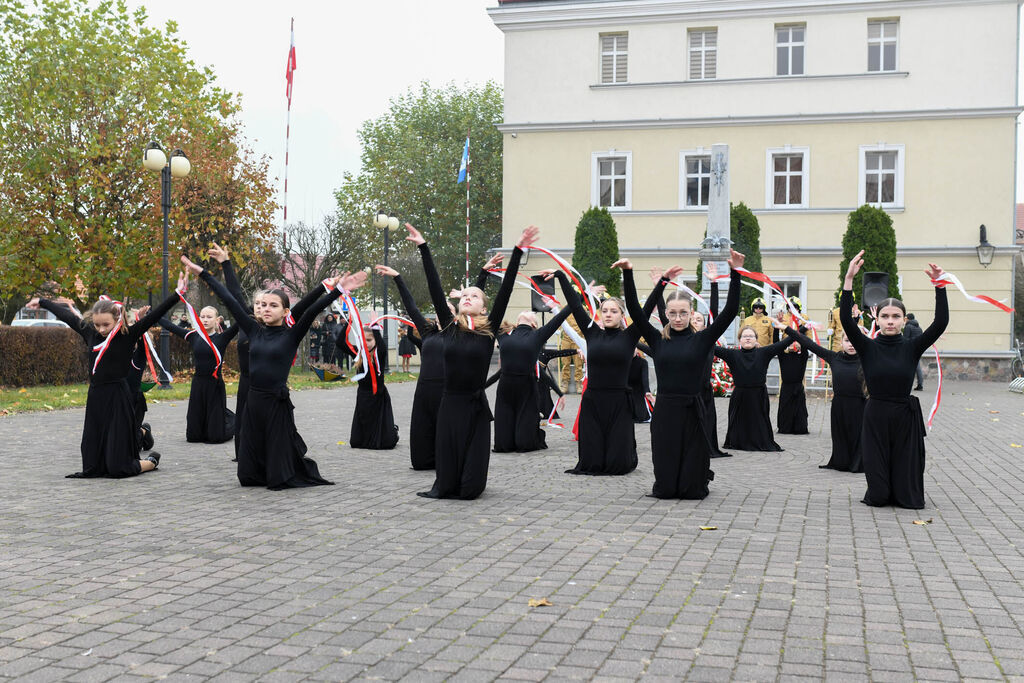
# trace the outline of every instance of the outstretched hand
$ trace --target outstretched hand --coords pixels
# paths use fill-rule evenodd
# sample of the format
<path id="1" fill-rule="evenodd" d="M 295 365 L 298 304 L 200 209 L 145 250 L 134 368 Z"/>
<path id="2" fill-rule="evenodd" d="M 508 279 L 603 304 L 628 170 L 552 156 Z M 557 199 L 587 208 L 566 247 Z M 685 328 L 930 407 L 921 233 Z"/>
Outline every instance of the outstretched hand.
<path id="1" fill-rule="evenodd" d="M 663 276 L 666 280 L 671 281 L 675 280 L 677 277 L 683 273 L 683 268 L 678 265 L 673 265 L 666 271 Z"/>
<path id="2" fill-rule="evenodd" d="M 659 280 L 663 277 L 663 268 L 656 266 L 650 269 L 649 274 L 651 280 L 653 284 L 657 284 Z"/>
<path id="3" fill-rule="evenodd" d="M 730 248 L 730 256 L 727 262 L 731 269 L 742 268 L 745 261 L 745 255 Z"/>
<path id="4" fill-rule="evenodd" d="M 865 252 L 861 249 L 850 261 L 848 269 L 845 278 L 845 284 L 849 284 L 852 289 L 853 279 L 859 272 L 863 266 L 864 262 L 863 256 Z"/>
<path id="5" fill-rule="evenodd" d="M 923 271 L 928 275 L 930 279 L 934 280 L 938 279 L 944 273 L 943 269 L 936 264 L 929 262 L 928 267 Z"/>
<path id="6" fill-rule="evenodd" d="M 380 275 L 390 277 L 395 277 L 399 275 L 398 271 L 386 265 L 377 264 L 375 267 L 377 274 Z"/>
<path id="7" fill-rule="evenodd" d="M 188 284 L 188 271 L 183 271 L 179 273 L 176 290 L 178 292 L 183 292 L 187 290 Z M 187 261 L 186 257 L 183 256 L 182 259 Z M 193 267 L 198 268 L 195 264 L 192 264 Z M 198 272 L 202 272 L 201 267 Z"/>
<path id="8" fill-rule="evenodd" d="M 187 257 L 182 254 L 181 261 L 186 269 L 186 273 L 191 273 L 196 275 L 200 275 L 205 270 L 196 264 Z M 187 283 L 187 274 L 185 277 L 186 285 Z"/>
<path id="9" fill-rule="evenodd" d="M 25 308 L 32 310 L 39 310 L 40 308 L 39 297 L 33 297 L 29 302 L 25 304 Z"/>
<path id="10" fill-rule="evenodd" d="M 631 261 L 628 259 L 623 258 L 618 260 L 612 264 L 611 263 L 610 269 L 619 268 L 623 270 L 632 270 L 633 268 Z"/>
<path id="11" fill-rule="evenodd" d="M 410 241 L 417 245 L 425 244 L 425 240 L 419 231 L 409 223 L 405 223 L 405 226 L 409 234 L 406 238 L 406 240 Z"/>
<path id="12" fill-rule="evenodd" d="M 517 244 L 520 249 L 523 249 L 534 244 L 539 236 L 539 228 L 535 226 L 531 225 L 524 230 Z"/>
<path id="13" fill-rule="evenodd" d="M 363 270 L 359 270 L 354 273 L 345 273 L 337 279 L 341 287 L 346 291 L 351 291 L 360 288 L 366 283 L 368 276 L 367 272 Z"/>
<path id="14" fill-rule="evenodd" d="M 219 263 L 223 263 L 229 259 L 229 254 L 227 249 L 218 245 L 215 242 L 207 251 L 208 256 L 214 259 Z"/>
<path id="15" fill-rule="evenodd" d="M 551 268 L 545 269 L 538 272 L 538 275 L 543 277 L 544 280 L 551 280 L 554 276 L 557 271 L 556 269 Z"/>
<path id="16" fill-rule="evenodd" d="M 485 264 L 482 270 L 489 271 L 495 268 L 501 264 L 504 258 L 502 254 L 496 252 Z"/>

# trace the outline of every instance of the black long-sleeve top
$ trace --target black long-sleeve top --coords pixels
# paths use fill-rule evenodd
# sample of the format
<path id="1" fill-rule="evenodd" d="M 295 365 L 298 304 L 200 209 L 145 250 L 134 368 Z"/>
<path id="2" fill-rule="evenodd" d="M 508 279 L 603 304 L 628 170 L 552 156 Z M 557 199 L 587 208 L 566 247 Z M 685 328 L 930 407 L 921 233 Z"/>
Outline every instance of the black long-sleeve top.
<path id="1" fill-rule="evenodd" d="M 483 334 L 459 329 L 448 307 L 446 297 L 429 252 L 424 243 L 420 248 L 432 302 L 441 328 L 439 335 L 444 339 L 445 381 L 445 391 L 457 393 L 475 393 L 482 390 L 486 381 L 488 369 L 495 343 L 494 334 Z M 517 246 L 513 251 L 502 283 L 490 307 L 487 318 L 491 330 L 497 330 L 505 313 L 523 252 Z"/>
<path id="2" fill-rule="evenodd" d="M 801 344 L 801 348 L 799 352 L 788 349 L 781 350 L 778 354 L 780 369 L 781 380 L 783 384 L 801 384 L 804 378 L 809 355 L 806 347 Z M 800 332 L 804 331 L 807 328 L 802 326 Z M 796 341 L 794 338 L 789 341 Z"/>
<path id="3" fill-rule="evenodd" d="M 297 349 L 318 314 L 341 295 L 340 287 L 318 298 L 314 304 L 307 309 L 291 328 L 284 325 L 272 327 L 257 323 L 242 304 L 223 285 L 205 270 L 199 275 L 225 304 L 236 318 L 236 323 L 247 335 L 250 341 L 249 350 L 250 380 L 254 388 L 274 391 L 285 387 Z"/>
<path id="4" fill-rule="evenodd" d="M 188 342 L 193 354 L 194 364 L 197 375 L 212 375 L 217 369 L 216 358 L 212 350 L 203 337 L 197 330 L 184 328 L 171 322 L 165 318 L 161 318 L 159 322 L 160 326 Z M 230 342 L 238 333 L 240 328 L 236 324 L 221 332 L 208 335 L 210 339 L 223 357 Z"/>
<path id="5" fill-rule="evenodd" d="M 848 338 L 858 352 L 869 394 L 874 398 L 905 398 L 909 396 L 915 380 L 916 367 L 921 356 L 944 332 L 949 322 L 948 302 L 945 288 L 935 288 L 935 315 L 933 323 L 919 336 L 909 340 L 903 333 L 889 336 L 880 334 L 872 339 L 861 333 L 852 316 L 852 291 L 844 289 L 840 301 L 840 319 Z"/>
<path id="6" fill-rule="evenodd" d="M 86 324 L 67 307 L 47 299 L 40 299 L 39 305 L 52 313 L 60 320 L 77 332 L 84 340 L 89 350 L 90 364 L 90 382 L 94 384 L 111 383 L 127 378 L 131 369 L 131 359 L 137 343 L 144 332 L 155 324 L 165 314 L 171 309 L 178 300 L 177 294 L 173 294 L 151 310 L 140 320 L 126 327 L 126 332 L 118 331 L 110 343 L 95 372 L 92 371 L 98 352 L 93 348 L 105 341 L 106 337 L 101 336 L 91 324 Z"/>
<path id="7" fill-rule="evenodd" d="M 242 291 L 232 263 L 229 259 L 221 263 L 227 289 L 234 297 L 247 311 L 247 317 L 258 323 L 253 316 L 252 306 Z M 241 375 L 249 376 L 249 338 L 243 329 L 239 328 L 237 345 L 238 353 L 239 370 Z M 315 287 L 289 310 L 295 319 L 300 318 L 307 308 L 315 303 L 325 292 L 321 292 L 319 287 Z"/>
<path id="8" fill-rule="evenodd" d="M 734 349 L 719 347 L 714 348 L 714 354 L 728 364 L 736 386 L 741 387 L 753 388 L 765 386 L 767 372 L 771 359 L 783 349 L 791 344 L 794 340 L 787 339 L 765 347 L 759 347 L 747 350 L 738 348 Z"/>
<path id="9" fill-rule="evenodd" d="M 556 271 L 555 276 L 559 280 L 567 306 L 571 309 L 583 336 L 587 343 L 587 357 L 588 389 L 607 390 L 627 390 L 630 366 L 634 352 L 641 335 L 641 327 L 635 323 L 626 328 L 604 329 L 593 322 L 583 305 L 580 295 L 576 293 L 568 279 L 562 271 Z M 627 293 L 632 288 L 634 300 L 636 298 L 635 289 L 631 270 L 625 270 L 622 275 Z"/>
<path id="10" fill-rule="evenodd" d="M 529 325 L 518 325 L 509 334 L 501 335 L 498 339 L 501 367 L 504 375 L 534 376 L 539 356 L 542 349 L 547 340 L 559 327 L 572 311 L 566 306 L 541 327 L 536 329 Z"/>
<path id="11" fill-rule="evenodd" d="M 445 375 L 444 352 L 444 341 L 438 334 L 438 328 L 433 322 L 426 319 L 421 312 L 401 275 L 397 275 L 393 279 L 409 319 L 413 322 L 420 336 L 419 341 L 413 336 L 408 337 L 421 349 L 419 381 L 442 381 Z M 440 282 L 427 246 L 423 243 L 420 247 L 421 254 L 425 254 L 424 259 L 424 268 L 428 273 L 427 280 L 430 281 L 432 277 Z M 428 274 L 432 271 L 433 275 Z"/>
<path id="12" fill-rule="evenodd" d="M 716 340 L 728 329 L 729 325 L 738 312 L 739 306 L 740 272 L 733 270 L 730 276 L 731 282 L 725 308 L 712 324 L 695 333 L 690 325 L 678 332 L 669 328 L 669 338 L 665 339 L 660 332 L 653 327 L 640 309 L 632 277 L 624 277 L 626 302 L 631 314 L 639 324 L 654 357 L 660 392 L 684 395 L 698 395 L 706 382 L 703 371 Z M 660 300 L 668 281 L 662 278 L 655 287 L 649 299 Z M 633 272 L 624 270 L 624 276 Z"/>
<path id="13" fill-rule="evenodd" d="M 835 394 L 841 396 L 863 397 L 861 374 L 861 365 L 859 356 L 848 354 L 844 352 L 835 352 L 820 346 L 804 335 L 791 328 L 785 330 L 787 335 L 797 340 L 803 347 L 816 355 L 831 366 L 832 374 L 832 380 Z"/>

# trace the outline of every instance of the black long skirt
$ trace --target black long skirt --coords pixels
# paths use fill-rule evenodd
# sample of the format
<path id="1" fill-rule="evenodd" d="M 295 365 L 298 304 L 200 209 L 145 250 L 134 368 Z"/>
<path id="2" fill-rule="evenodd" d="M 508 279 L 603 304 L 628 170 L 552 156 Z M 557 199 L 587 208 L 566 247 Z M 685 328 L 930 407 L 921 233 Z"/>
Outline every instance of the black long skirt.
<path id="1" fill-rule="evenodd" d="M 625 389 L 613 389 L 607 390 L 588 388 L 581 398 L 578 427 L 578 464 L 565 472 L 573 474 L 600 475 L 624 475 L 633 471 L 638 465 L 630 392 Z"/>
<path id="2" fill-rule="evenodd" d="M 225 386 L 222 376 L 215 377 L 203 374 L 194 376 L 192 380 L 187 415 L 186 440 L 191 443 L 201 443 L 220 444 L 232 439 L 234 432 L 235 414 L 227 408 Z"/>
<path id="3" fill-rule="evenodd" d="M 531 375 L 511 375 L 503 373 L 498 383 L 494 412 L 494 452 L 530 452 L 547 448 L 545 435 L 539 426 L 539 414 L 538 387 L 536 379 Z"/>
<path id="4" fill-rule="evenodd" d="M 781 383 L 777 414 L 778 434 L 808 434 L 808 414 L 804 387 L 802 383 Z"/>
<path id="5" fill-rule="evenodd" d="M 708 428 L 705 423 L 706 411 L 700 396 L 677 395 L 660 392 L 656 401 L 651 424 L 652 456 L 655 481 L 651 496 L 664 499 L 703 499 L 709 494 L 708 483 L 715 476 L 710 468 L 711 447 Z"/>
<path id="6" fill-rule="evenodd" d="M 235 458 L 237 460 L 241 439 L 241 433 L 244 423 L 244 414 L 249 392 L 250 380 L 249 375 L 240 373 L 236 398 L 235 422 L 234 437 L 233 435 Z"/>
<path id="7" fill-rule="evenodd" d="M 148 410 L 148 408 L 144 392 L 140 389 L 132 392 L 133 396 L 133 410 L 136 427 L 140 429 L 145 420 L 145 416 Z"/>
<path id="8" fill-rule="evenodd" d="M 553 419 L 558 419 L 559 415 L 555 410 L 555 404 L 557 399 L 553 400 L 550 386 L 543 376 L 537 378 L 538 401 L 539 415 L 542 420 Z M 541 365 L 541 373 L 551 378 L 551 383 L 557 385 L 546 366 Z"/>
<path id="9" fill-rule="evenodd" d="M 641 388 L 631 388 L 630 394 L 631 396 L 631 406 L 634 423 L 648 423 L 652 418 L 652 413 L 647 403 L 646 394 Z"/>
<path id="10" fill-rule="evenodd" d="M 484 391 L 474 392 L 444 392 L 438 411 L 435 452 L 436 460 L 436 479 L 430 491 L 420 493 L 423 497 L 438 498 L 475 499 L 485 490 L 489 463 L 492 415 Z"/>
<path id="11" fill-rule="evenodd" d="M 715 401 L 714 391 L 708 384 L 701 392 L 700 399 L 704 409 L 704 424 L 708 434 L 708 437 L 711 448 L 710 458 L 727 457 L 731 457 L 731 454 L 725 452 L 719 447 L 719 443 L 717 419 L 717 411 Z"/>
<path id="12" fill-rule="evenodd" d="M 391 400 L 386 386 L 381 382 L 375 395 L 371 389 L 359 386 L 352 421 L 350 444 L 353 448 L 380 450 L 394 449 L 398 441 L 398 429 L 395 424 Z"/>
<path id="13" fill-rule="evenodd" d="M 246 404 L 238 458 L 237 475 L 241 486 L 265 486 L 271 490 L 333 484 L 320 476 L 316 462 L 306 457 L 307 447 L 296 428 L 294 420 L 294 407 L 290 400 L 288 389 L 266 390 L 251 386 Z"/>
<path id="14" fill-rule="evenodd" d="M 81 442 L 82 472 L 70 476 L 89 478 L 99 477 L 120 478 L 134 476 L 141 473 L 139 457 L 140 445 L 140 434 L 137 427 L 134 400 L 126 380 L 89 385 L 83 431 Z"/>
<path id="15" fill-rule="evenodd" d="M 841 471 L 858 473 L 863 471 L 861 439 L 865 406 L 865 399 L 861 396 L 849 396 L 835 395 L 832 402 L 831 413 L 831 427 L 832 451 L 829 463 L 820 467 Z"/>
<path id="16" fill-rule="evenodd" d="M 728 428 L 724 447 L 738 450 L 757 451 L 784 451 L 773 439 L 774 434 L 770 419 L 769 399 L 766 386 L 762 385 L 755 387 L 736 386 L 730 399 Z"/>
<path id="17" fill-rule="evenodd" d="M 411 413 L 410 434 L 409 443 L 412 470 L 429 470 L 435 468 L 435 455 L 438 414 L 444 390 L 443 378 L 436 380 L 419 380 L 416 385 Z"/>
<path id="18" fill-rule="evenodd" d="M 863 467 L 868 487 L 862 502 L 872 506 L 894 505 L 901 508 L 920 509 L 925 506 L 923 476 L 925 465 L 925 428 L 919 401 L 914 395 L 901 399 L 889 399 L 869 398 L 865 405 L 861 440 Z"/>

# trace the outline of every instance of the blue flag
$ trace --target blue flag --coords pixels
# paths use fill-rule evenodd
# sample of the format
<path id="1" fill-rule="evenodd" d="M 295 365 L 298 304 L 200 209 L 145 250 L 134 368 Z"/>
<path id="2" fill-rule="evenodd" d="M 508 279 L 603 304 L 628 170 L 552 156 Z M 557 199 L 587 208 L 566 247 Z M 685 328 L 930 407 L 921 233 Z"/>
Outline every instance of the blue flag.
<path id="1" fill-rule="evenodd" d="M 467 136 L 461 161 L 458 176 L 457 184 L 460 184 L 466 180 L 467 176 L 467 172 L 470 138 Z"/>

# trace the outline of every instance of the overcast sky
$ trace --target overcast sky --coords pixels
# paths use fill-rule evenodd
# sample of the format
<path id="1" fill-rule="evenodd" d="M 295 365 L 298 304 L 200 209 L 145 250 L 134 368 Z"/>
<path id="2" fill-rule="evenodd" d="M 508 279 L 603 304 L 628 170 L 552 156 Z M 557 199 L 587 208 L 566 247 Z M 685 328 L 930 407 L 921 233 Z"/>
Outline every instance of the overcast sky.
<path id="1" fill-rule="evenodd" d="M 181 0 L 160 3 L 128 0 L 130 6 L 146 5 L 153 22 L 160 25 L 174 18 L 195 62 L 212 67 L 222 87 L 242 94 L 244 130 L 258 152 L 269 156 L 279 191 L 283 186 L 286 105 L 284 77 L 289 40 L 289 21 L 294 16 L 297 65 L 292 109 L 289 184 L 289 220 L 316 221 L 334 209 L 333 191 L 340 186 L 344 172 L 357 172 L 360 165 L 356 132 L 362 122 L 386 112 L 388 99 L 427 79 L 436 86 L 451 81 L 461 84 L 503 80 L 503 36 L 487 16 L 486 7 L 497 5 L 497 0 L 380 0 L 354 1 L 298 0 L 288 3 Z M 1024 174 L 1018 173 L 1018 197 L 1024 201 Z M 1024 156 L 1018 148 L 1018 168 L 1024 169 Z M 453 165 L 462 150 L 454 149 Z"/>
<path id="2" fill-rule="evenodd" d="M 385 113 L 390 98 L 427 79 L 433 84 L 503 82 L 503 36 L 487 15 L 486 8 L 498 4 L 493 0 L 370 0 L 365 2 L 312 0 L 285 2 L 221 2 L 214 0 L 178 0 L 171 2 L 128 0 L 131 7 L 145 6 L 154 25 L 162 26 L 169 18 L 178 22 L 179 36 L 188 44 L 190 57 L 198 64 L 212 66 L 221 87 L 242 95 L 244 129 L 257 152 L 270 156 L 272 173 L 280 179 L 276 187 L 283 189 L 286 118 L 285 76 L 290 20 L 294 16 L 297 65 L 292 102 L 288 208 L 290 222 L 302 219 L 316 221 L 334 209 L 333 191 L 340 186 L 345 171 L 356 172 L 360 166 L 357 130 L 363 121 Z M 454 167 L 463 150 L 452 149 Z"/>

